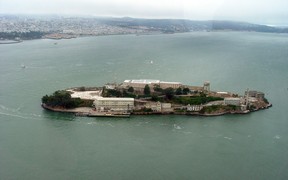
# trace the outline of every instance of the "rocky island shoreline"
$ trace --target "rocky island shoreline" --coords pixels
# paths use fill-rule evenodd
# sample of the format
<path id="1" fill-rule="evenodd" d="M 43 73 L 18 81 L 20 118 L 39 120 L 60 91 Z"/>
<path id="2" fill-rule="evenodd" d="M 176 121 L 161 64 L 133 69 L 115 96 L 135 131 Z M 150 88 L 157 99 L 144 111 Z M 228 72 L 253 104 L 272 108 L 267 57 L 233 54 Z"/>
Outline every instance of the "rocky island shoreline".
<path id="1" fill-rule="evenodd" d="M 46 95 L 42 97 L 42 107 L 47 110 L 59 112 L 73 113 L 78 116 L 99 117 L 130 117 L 130 115 L 167 115 L 171 114 L 176 115 L 207 116 L 218 116 L 228 114 L 244 114 L 268 108 L 272 106 L 265 97 L 265 94 L 261 92 L 247 89 L 243 96 L 229 92 L 218 92 L 210 90 L 210 82 L 204 82 L 203 86 L 196 86 L 184 85 L 179 82 L 168 82 L 157 80 L 147 80 L 142 79 L 138 80 L 126 80 L 122 83 L 118 84 L 114 83 L 109 83 L 101 87 L 84 87 L 72 88 L 64 90 L 59 90 L 50 95 Z"/>

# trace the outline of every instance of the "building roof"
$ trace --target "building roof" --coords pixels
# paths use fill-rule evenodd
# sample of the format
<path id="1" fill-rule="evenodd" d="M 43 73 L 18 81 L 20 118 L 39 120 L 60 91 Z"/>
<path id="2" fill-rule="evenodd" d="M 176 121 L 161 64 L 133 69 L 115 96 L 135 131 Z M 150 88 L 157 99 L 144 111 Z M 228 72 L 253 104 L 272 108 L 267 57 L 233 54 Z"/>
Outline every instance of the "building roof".
<path id="1" fill-rule="evenodd" d="M 217 94 L 228 94 L 228 92 L 217 92 Z"/>
<path id="2" fill-rule="evenodd" d="M 160 83 L 160 80 L 156 80 L 146 79 L 141 79 L 137 80 L 125 80 L 124 83 L 130 83 L 145 84 Z"/>
<path id="3" fill-rule="evenodd" d="M 96 100 L 100 100 L 111 101 L 134 101 L 134 98 L 124 98 L 110 97 L 97 97 Z"/>
<path id="4" fill-rule="evenodd" d="M 140 79 L 138 80 L 125 80 L 124 83 L 130 83 L 145 84 L 157 84 L 161 83 L 170 84 L 182 84 L 179 82 L 169 82 L 157 80 L 147 79 Z"/>
<path id="5" fill-rule="evenodd" d="M 148 84 L 157 83 L 160 83 L 160 80 L 156 80 L 146 79 L 140 79 L 138 80 L 131 80 L 131 83 Z"/>
<path id="6" fill-rule="evenodd" d="M 179 82 L 171 82 L 161 81 L 160 84 L 162 83 L 169 84 L 182 84 Z"/>
<path id="7" fill-rule="evenodd" d="M 233 100 L 237 101 L 241 99 L 240 98 L 234 97 L 226 97 L 228 98 L 224 98 L 224 100 Z"/>

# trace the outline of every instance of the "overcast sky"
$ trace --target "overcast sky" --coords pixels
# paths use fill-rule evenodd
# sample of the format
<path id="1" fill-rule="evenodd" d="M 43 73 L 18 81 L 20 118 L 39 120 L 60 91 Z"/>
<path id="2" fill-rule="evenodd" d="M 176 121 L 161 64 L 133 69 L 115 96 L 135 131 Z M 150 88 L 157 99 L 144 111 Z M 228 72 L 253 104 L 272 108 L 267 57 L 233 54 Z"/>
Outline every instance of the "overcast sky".
<path id="1" fill-rule="evenodd" d="M 198 20 L 232 20 L 274 25 L 288 25 L 288 0 L 101 0 L 103 1 L 97 0 L 0 0 L 0 14 L 48 14 L 83 15 L 106 16 L 123 17 L 154 18 L 174 18 Z"/>

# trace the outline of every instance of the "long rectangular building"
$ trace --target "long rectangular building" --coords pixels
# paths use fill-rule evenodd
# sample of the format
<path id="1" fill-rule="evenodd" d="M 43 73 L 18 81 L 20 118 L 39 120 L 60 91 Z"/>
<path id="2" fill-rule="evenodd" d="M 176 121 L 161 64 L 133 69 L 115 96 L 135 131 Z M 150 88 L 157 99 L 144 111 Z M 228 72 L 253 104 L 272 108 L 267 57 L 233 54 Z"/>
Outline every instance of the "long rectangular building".
<path id="1" fill-rule="evenodd" d="M 152 88 L 156 85 L 163 89 L 170 88 L 177 88 L 183 85 L 179 82 L 168 82 L 157 80 L 153 80 L 141 79 L 139 80 L 125 80 L 123 84 L 124 86 L 128 87 L 132 87 L 137 89 L 142 88 L 143 88 L 147 85 L 151 88 Z"/>
<path id="2" fill-rule="evenodd" d="M 134 109 L 134 98 L 110 98 L 98 97 L 93 103 L 97 111 L 102 112 L 112 111 L 121 112 L 126 112 L 130 111 Z"/>
<path id="3" fill-rule="evenodd" d="M 240 98 L 234 98 L 228 97 L 230 98 L 224 98 L 224 104 L 229 105 L 231 105 L 240 106 L 241 100 Z"/>

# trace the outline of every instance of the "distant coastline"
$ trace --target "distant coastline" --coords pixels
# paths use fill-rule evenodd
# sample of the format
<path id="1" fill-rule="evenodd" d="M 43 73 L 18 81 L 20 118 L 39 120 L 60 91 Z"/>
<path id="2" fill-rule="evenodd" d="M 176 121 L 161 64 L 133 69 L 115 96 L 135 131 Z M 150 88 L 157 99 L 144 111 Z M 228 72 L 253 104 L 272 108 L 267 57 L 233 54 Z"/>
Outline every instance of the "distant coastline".
<path id="1" fill-rule="evenodd" d="M 22 40 L 43 39 L 47 38 L 50 39 L 68 39 L 77 37 L 90 36 L 117 35 L 133 34 L 138 35 L 146 35 L 158 33 L 169 34 L 189 32 L 211 32 L 226 31 L 249 32 L 281 33 L 288 33 L 288 27 L 280 27 L 256 24 L 245 22 L 213 20 L 201 21 L 182 19 L 150 19 L 124 18 L 91 18 L 79 17 L 69 18 L 57 17 L 45 19 L 46 18 L 34 20 L 32 16 L 28 19 L 23 16 L 10 16 L 0 15 L 0 19 L 2 17 L 6 20 L 0 23 L 0 27 L 4 27 L 0 33 L 0 38 L 2 39 L 13 40 L 17 38 Z M 11 24 L 15 24 L 15 26 L 11 26 Z"/>

